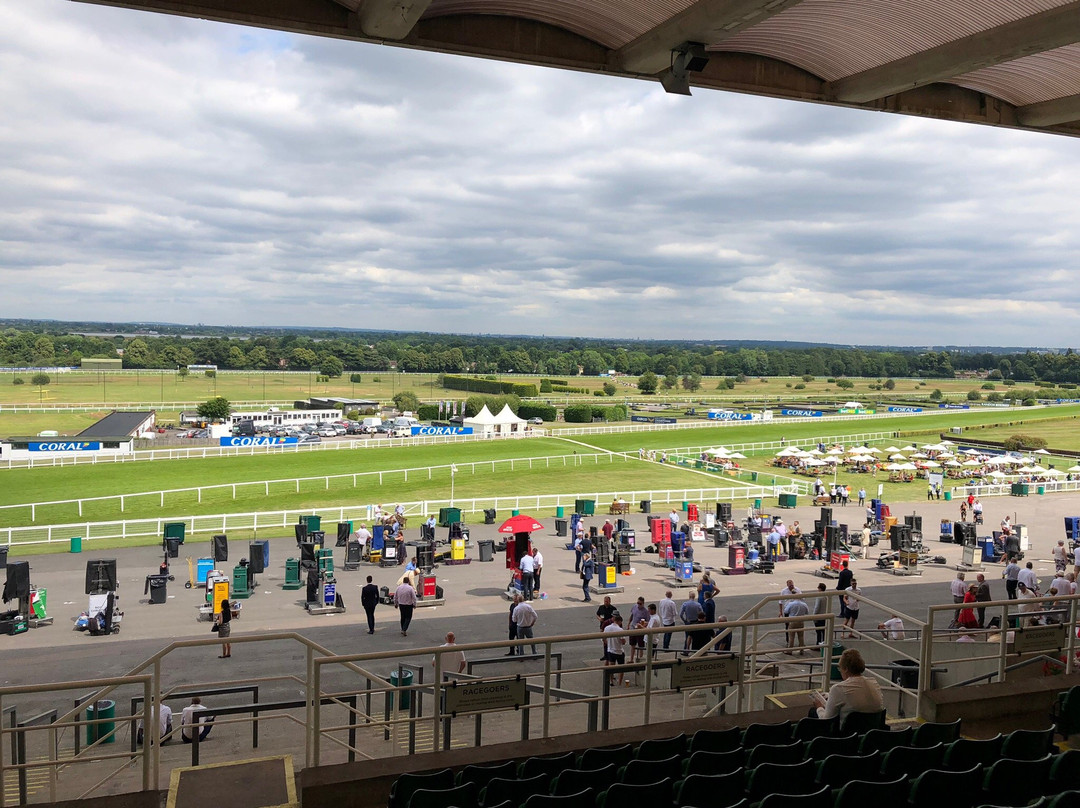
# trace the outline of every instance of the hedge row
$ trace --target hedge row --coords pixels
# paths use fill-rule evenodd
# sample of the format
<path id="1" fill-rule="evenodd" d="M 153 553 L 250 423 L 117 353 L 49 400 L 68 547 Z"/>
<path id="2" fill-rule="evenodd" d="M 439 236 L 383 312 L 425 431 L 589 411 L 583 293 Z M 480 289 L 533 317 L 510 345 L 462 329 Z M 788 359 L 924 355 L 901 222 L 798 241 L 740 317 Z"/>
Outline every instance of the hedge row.
<path id="1" fill-rule="evenodd" d="M 435 404 L 421 404 L 417 409 L 417 419 L 421 421 L 430 421 L 439 419 L 439 407 Z"/>
<path id="2" fill-rule="evenodd" d="M 520 405 L 517 413 L 519 417 L 526 419 L 538 417 L 546 421 L 555 421 L 557 418 L 557 411 L 555 407 L 547 404 L 531 403 L 525 402 Z"/>
<path id="3" fill-rule="evenodd" d="M 540 383 L 547 382 L 553 385 L 567 385 L 569 384 L 568 380 L 563 379 L 547 378 L 542 378 Z"/>
<path id="4" fill-rule="evenodd" d="M 627 419 L 627 409 L 625 405 L 615 405 L 608 407 L 585 404 L 573 404 L 564 408 L 564 418 L 567 423 L 591 423 L 595 417 L 608 421 L 622 421 Z"/>
<path id="5" fill-rule="evenodd" d="M 450 375 L 443 375 L 443 386 L 448 389 L 455 389 L 496 395 L 501 394 L 511 394 L 521 397 L 534 397 L 538 395 L 538 389 L 536 384 L 522 384 L 470 377 Z"/>
<path id="6" fill-rule="evenodd" d="M 589 392 L 588 388 L 564 385 L 556 385 L 552 384 L 552 392 L 587 394 Z"/>

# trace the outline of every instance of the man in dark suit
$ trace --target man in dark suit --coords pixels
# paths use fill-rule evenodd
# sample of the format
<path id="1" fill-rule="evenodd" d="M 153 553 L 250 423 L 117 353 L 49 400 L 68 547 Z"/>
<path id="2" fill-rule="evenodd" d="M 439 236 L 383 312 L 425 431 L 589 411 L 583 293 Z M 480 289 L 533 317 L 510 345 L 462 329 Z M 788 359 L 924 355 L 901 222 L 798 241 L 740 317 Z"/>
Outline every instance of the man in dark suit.
<path id="1" fill-rule="evenodd" d="M 379 592 L 378 588 L 372 581 L 372 576 L 368 575 L 366 585 L 362 587 L 361 596 L 361 603 L 367 616 L 368 630 L 368 634 L 373 634 L 375 629 L 375 608 L 379 601 Z"/>

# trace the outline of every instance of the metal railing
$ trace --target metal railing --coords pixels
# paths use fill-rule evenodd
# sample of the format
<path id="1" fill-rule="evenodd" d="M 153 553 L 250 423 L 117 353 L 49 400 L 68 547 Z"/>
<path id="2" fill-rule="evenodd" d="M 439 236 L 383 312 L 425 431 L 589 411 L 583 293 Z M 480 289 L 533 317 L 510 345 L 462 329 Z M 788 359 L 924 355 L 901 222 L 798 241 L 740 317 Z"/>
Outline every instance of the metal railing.
<path id="1" fill-rule="evenodd" d="M 953 498 L 965 497 L 969 494 L 979 497 L 994 496 L 1008 496 L 1012 494 L 1012 484 L 1029 482 L 1021 476 L 1012 475 L 1002 478 L 1000 482 L 971 484 L 951 487 Z M 1080 480 L 1073 480 L 1059 479 L 1040 482 L 1029 483 L 1029 494 L 1038 494 L 1038 489 L 1042 489 L 1042 493 L 1055 493 L 1080 491 Z"/>
<path id="2" fill-rule="evenodd" d="M 76 536 L 86 541 L 139 538 L 160 540 L 166 522 L 183 522 L 186 526 L 186 535 L 222 533 L 257 534 L 261 531 L 280 531 L 288 533 L 301 515 L 310 514 L 319 515 L 328 521 L 369 520 L 373 519 L 375 504 L 364 504 L 264 512 L 165 516 L 143 519 L 88 522 L 0 528 L 0 544 L 19 545 L 63 543 Z M 741 484 L 736 487 L 686 487 L 670 489 L 624 490 L 472 498 L 436 499 L 400 503 L 408 515 L 428 515 L 446 507 L 457 507 L 465 514 L 478 514 L 487 509 L 553 511 L 560 506 L 573 508 L 577 499 L 591 499 L 600 504 L 622 498 L 629 502 L 649 500 L 655 503 L 743 500 L 759 499 L 798 492 L 797 487 L 785 485 L 772 486 Z"/>

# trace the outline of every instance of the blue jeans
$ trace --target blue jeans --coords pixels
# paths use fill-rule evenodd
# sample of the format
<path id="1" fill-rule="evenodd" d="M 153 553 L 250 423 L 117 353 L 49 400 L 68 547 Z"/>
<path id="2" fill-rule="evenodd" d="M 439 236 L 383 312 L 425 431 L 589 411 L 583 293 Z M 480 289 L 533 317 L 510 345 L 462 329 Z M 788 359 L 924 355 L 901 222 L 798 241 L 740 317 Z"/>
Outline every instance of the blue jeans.
<path id="1" fill-rule="evenodd" d="M 533 626 L 517 626 L 517 635 L 518 639 L 533 639 Z M 536 644 L 531 645 L 531 653 L 536 656 L 537 653 Z M 518 651 L 520 654 L 524 654 L 524 645 L 518 646 Z"/>
<path id="2" fill-rule="evenodd" d="M 582 587 L 584 594 L 584 601 L 592 601 L 589 593 L 589 586 L 592 578 L 585 578 L 582 583 Z"/>

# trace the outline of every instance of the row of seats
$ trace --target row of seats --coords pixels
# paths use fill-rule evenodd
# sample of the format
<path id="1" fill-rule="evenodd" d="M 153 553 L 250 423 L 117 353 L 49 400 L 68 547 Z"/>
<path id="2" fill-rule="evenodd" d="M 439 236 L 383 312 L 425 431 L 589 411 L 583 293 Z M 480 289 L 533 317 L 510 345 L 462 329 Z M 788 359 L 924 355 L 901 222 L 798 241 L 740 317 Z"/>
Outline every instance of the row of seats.
<path id="1" fill-rule="evenodd" d="M 588 749 L 579 755 L 572 752 L 552 757 L 538 757 L 486 766 L 466 766 L 454 776 L 449 770 L 427 774 L 403 774 L 392 788 L 388 808 L 441 808 L 461 802 L 491 808 L 509 802 L 516 807 L 532 796 L 570 797 L 578 794 L 583 802 L 600 796 L 612 786 L 646 786 L 669 780 L 667 802 L 688 806 L 697 805 L 691 795 L 698 777 L 738 775 L 745 780 L 735 792 L 759 799 L 768 794 L 769 778 L 798 778 L 805 784 L 836 789 L 850 780 L 887 781 L 899 775 L 913 777 L 932 768 L 954 773 L 992 767 L 996 761 L 1045 763 L 1047 770 L 1037 779 L 1041 786 L 1050 776 L 1048 754 L 1053 747 L 1053 731 L 1019 731 L 987 740 L 961 739 L 959 721 L 946 724 L 927 723 L 900 731 L 876 729 L 842 735 L 835 721 L 805 718 L 796 723 L 756 724 L 743 729 L 701 730 L 688 738 L 684 735 L 609 748 Z M 1070 786 L 1055 766 L 1057 789 L 1080 788 L 1080 780 Z M 414 801 L 416 791 L 433 792 Z M 691 783 L 686 794 L 680 792 L 688 779 Z M 796 767 L 810 765 L 810 775 Z M 786 767 L 770 773 L 766 766 Z M 763 771 L 755 782 L 754 771 Z M 701 808 L 714 808 L 710 802 Z"/>

